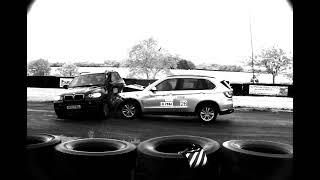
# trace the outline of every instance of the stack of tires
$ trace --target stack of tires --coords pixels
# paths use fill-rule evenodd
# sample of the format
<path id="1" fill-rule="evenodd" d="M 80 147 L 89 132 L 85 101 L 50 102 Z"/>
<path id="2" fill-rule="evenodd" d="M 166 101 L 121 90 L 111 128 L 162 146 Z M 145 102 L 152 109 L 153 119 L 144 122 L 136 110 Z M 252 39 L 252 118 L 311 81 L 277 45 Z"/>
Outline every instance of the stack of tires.
<path id="1" fill-rule="evenodd" d="M 210 176 L 210 179 L 218 179 L 219 175 L 220 153 L 220 147 L 219 143 L 211 139 L 203 137 L 196 136 L 178 135 L 174 135 L 170 136 L 165 136 L 153 138 L 142 142 L 138 145 L 137 150 L 137 161 L 136 174 L 135 179 L 140 180 L 165 180 L 187 180 L 206 179 Z M 189 147 L 193 144 L 200 145 L 203 149 L 207 157 L 207 164 L 200 168 L 190 168 L 187 159 L 177 152 L 182 151 L 188 147 Z"/>
<path id="2" fill-rule="evenodd" d="M 293 150 L 291 145 L 280 143 L 268 141 L 254 140 L 232 140 L 222 143 L 222 156 L 221 179 L 224 180 L 234 179 L 243 180 L 289 180 L 293 179 Z"/>
<path id="3" fill-rule="evenodd" d="M 28 134 L 27 137 L 26 147 L 27 163 L 27 179 L 38 180 L 53 180 L 56 173 L 54 163 L 55 162 L 54 157 L 54 147 L 62 141 L 57 137 L 53 135 L 47 134 Z"/>
<path id="4" fill-rule="evenodd" d="M 81 139 L 69 141 L 60 144 L 55 147 L 56 151 L 56 163 L 59 173 L 58 180 L 87 179 L 85 180 L 91 179 L 132 180 L 134 175 L 134 170 L 136 163 L 136 146 L 128 142 L 114 139 L 96 138 L 89 138 L 85 139 Z"/>
<path id="5" fill-rule="evenodd" d="M 152 138 L 142 142 L 137 147 L 131 143 L 114 139 L 96 138 L 90 138 L 67 141 L 62 143 L 58 137 L 48 134 L 36 134 L 27 136 L 27 142 L 26 146 L 27 150 L 28 174 L 27 179 L 38 180 L 102 179 L 121 180 L 183 180 L 214 179 L 227 180 L 231 179 L 244 180 L 289 180 L 293 179 L 293 149 L 291 145 L 276 142 L 257 140 L 233 140 L 225 141 L 220 148 L 219 143 L 214 140 L 204 137 L 184 135 L 178 135 L 164 136 Z M 189 166 L 188 158 L 179 153 L 194 145 L 200 145 L 203 151 L 206 156 L 205 165 L 193 168 Z M 199 157 L 201 153 L 194 156 Z"/>

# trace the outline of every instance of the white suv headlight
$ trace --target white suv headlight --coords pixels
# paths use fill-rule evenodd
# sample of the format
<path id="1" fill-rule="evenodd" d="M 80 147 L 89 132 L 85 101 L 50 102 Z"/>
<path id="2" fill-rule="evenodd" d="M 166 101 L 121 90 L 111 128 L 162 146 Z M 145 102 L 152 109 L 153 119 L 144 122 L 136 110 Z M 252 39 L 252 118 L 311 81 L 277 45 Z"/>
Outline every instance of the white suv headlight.
<path id="1" fill-rule="evenodd" d="M 97 98 L 101 97 L 102 94 L 100 93 L 91 93 L 93 94 L 89 94 L 88 97 L 91 98 Z"/>

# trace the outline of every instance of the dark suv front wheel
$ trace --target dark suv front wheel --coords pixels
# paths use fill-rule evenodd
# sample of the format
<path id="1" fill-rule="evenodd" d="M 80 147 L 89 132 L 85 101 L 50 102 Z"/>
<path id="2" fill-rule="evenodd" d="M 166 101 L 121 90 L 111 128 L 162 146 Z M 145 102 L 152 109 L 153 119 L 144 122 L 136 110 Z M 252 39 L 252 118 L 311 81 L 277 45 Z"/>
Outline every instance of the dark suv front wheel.
<path id="1" fill-rule="evenodd" d="M 66 117 L 66 115 L 62 112 L 58 111 L 60 110 L 55 110 L 55 111 L 57 118 L 61 119 L 65 119 Z"/>
<path id="2" fill-rule="evenodd" d="M 109 107 L 107 103 L 104 103 L 102 106 L 100 113 L 101 118 L 104 118 L 105 119 L 109 117 L 110 115 L 110 111 Z"/>
<path id="3" fill-rule="evenodd" d="M 208 103 L 202 105 L 201 106 L 198 110 L 197 113 L 199 119 L 204 122 L 212 122 L 216 121 L 216 120 L 218 113 L 218 108 L 212 104 Z"/>

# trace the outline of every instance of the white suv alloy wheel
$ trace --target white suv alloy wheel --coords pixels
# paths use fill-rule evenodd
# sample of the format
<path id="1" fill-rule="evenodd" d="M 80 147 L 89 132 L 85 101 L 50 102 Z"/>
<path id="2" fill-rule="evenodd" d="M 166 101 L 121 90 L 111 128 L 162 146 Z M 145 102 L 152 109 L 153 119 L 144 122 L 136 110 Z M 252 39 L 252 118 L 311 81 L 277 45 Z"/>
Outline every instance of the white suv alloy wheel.
<path id="1" fill-rule="evenodd" d="M 201 109 L 200 113 L 200 116 L 202 120 L 208 122 L 214 119 L 215 116 L 215 112 L 213 108 L 212 107 L 205 106 Z"/>
<path id="2" fill-rule="evenodd" d="M 133 104 L 129 103 L 127 104 L 125 104 L 122 109 L 122 111 L 121 109 L 123 115 L 127 118 L 131 118 L 135 115 L 136 111 L 136 108 Z"/>

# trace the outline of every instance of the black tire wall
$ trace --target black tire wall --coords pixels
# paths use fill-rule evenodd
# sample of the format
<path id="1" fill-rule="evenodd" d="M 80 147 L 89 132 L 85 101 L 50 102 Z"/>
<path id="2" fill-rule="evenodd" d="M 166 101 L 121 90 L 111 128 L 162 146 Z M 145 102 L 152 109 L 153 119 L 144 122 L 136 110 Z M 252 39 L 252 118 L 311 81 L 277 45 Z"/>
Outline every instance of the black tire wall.
<path id="1" fill-rule="evenodd" d="M 210 176 L 210 179 L 218 179 L 219 175 L 220 158 L 220 145 L 215 141 L 211 139 L 203 137 L 182 135 L 175 135 L 171 136 L 165 136 L 153 138 L 140 143 L 137 148 L 138 156 L 137 160 L 136 174 L 135 179 L 140 180 L 187 180 L 206 179 Z M 206 167 L 198 168 L 190 168 L 187 160 L 181 155 L 177 154 L 178 151 L 181 151 L 187 147 L 187 145 L 191 145 L 193 143 L 198 144 L 203 147 L 208 159 Z"/>
<path id="2" fill-rule="evenodd" d="M 54 176 L 57 172 L 55 170 L 54 151 L 54 147 L 62 141 L 56 136 L 49 134 L 30 134 L 28 135 L 27 136 L 26 151 L 27 157 L 27 178 L 25 179 L 38 180 L 51 180 L 55 179 Z"/>
<path id="3" fill-rule="evenodd" d="M 56 163 L 58 167 L 60 173 L 59 180 L 82 179 L 87 179 L 122 180 L 132 180 L 136 159 L 136 146 L 128 142 L 113 139 L 95 138 L 88 138 L 86 139 L 82 139 L 70 141 L 61 144 L 56 147 Z"/>
<path id="4" fill-rule="evenodd" d="M 289 180 L 293 179 L 293 150 L 291 145 L 268 141 L 250 140 L 231 140 L 223 143 L 222 146 L 222 156 L 221 179 L 224 180 L 234 179 L 241 180 Z"/>

